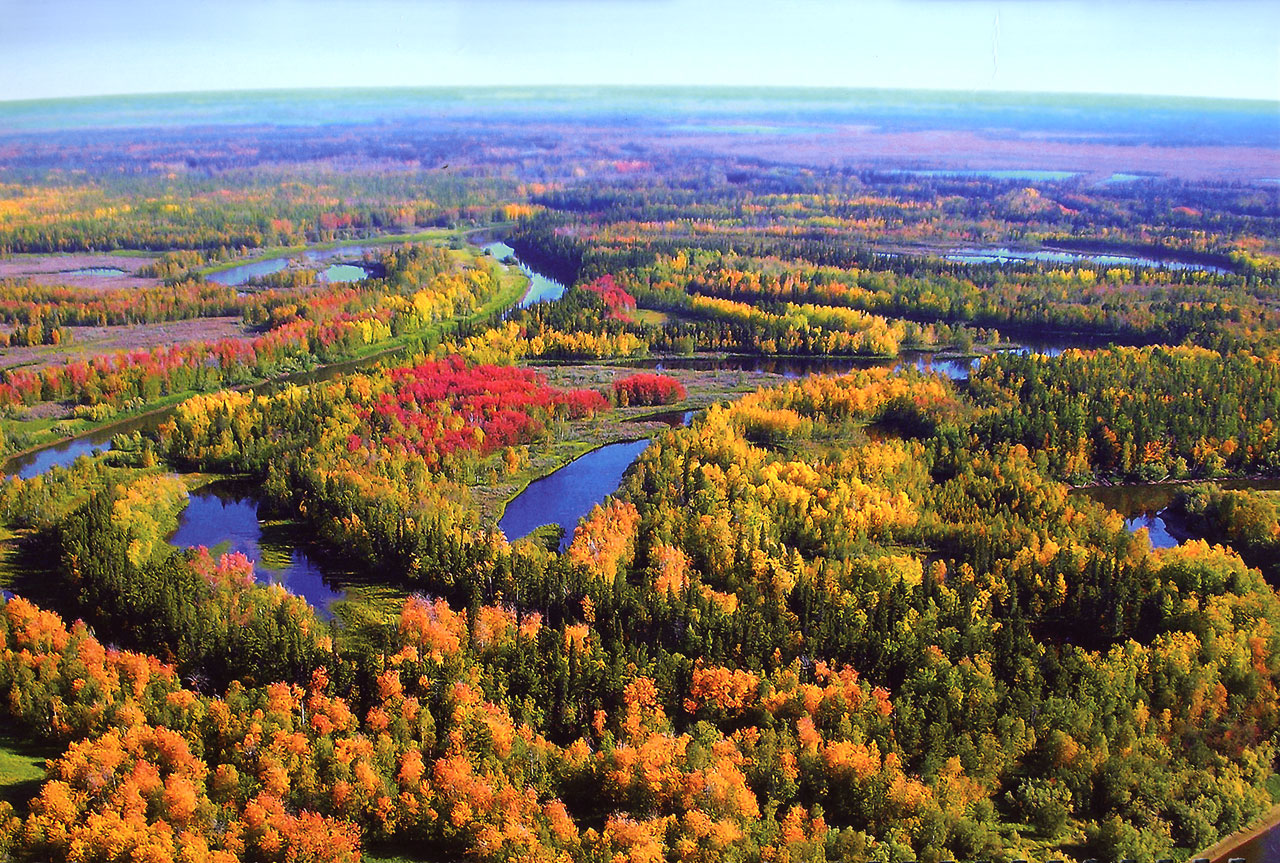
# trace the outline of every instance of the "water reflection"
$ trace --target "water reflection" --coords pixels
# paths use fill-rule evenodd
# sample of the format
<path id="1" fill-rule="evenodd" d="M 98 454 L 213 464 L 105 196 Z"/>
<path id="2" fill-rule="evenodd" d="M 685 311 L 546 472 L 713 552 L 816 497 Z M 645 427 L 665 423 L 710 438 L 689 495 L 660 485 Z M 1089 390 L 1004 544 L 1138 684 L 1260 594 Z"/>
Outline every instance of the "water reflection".
<path id="1" fill-rule="evenodd" d="M 205 546 L 214 554 L 241 552 L 255 563 L 255 576 L 260 583 L 278 583 L 291 593 L 304 599 L 311 604 L 322 619 L 332 619 L 332 604 L 346 597 L 345 591 L 329 586 L 320 566 L 281 529 L 268 527 L 272 534 L 269 538 L 264 536 L 264 527 L 258 516 L 258 502 L 251 489 L 241 484 L 220 481 L 190 494 L 190 503 L 181 515 L 178 529 L 168 540 L 177 547 Z"/>
<path id="2" fill-rule="evenodd" d="M 530 280 L 528 289 L 518 304 L 522 309 L 539 302 L 547 302 L 559 299 L 567 289 L 565 285 L 534 270 L 516 257 L 514 249 L 501 241 L 487 244 L 482 248 L 499 261 L 514 259 L 519 268 Z"/>
<path id="3" fill-rule="evenodd" d="M 103 276 L 122 276 L 126 274 L 125 270 L 115 267 L 90 267 L 68 270 L 65 274 L 72 275 Z"/>
<path id="4" fill-rule="evenodd" d="M 1071 493 L 1090 497 L 1124 516 L 1126 528 L 1134 533 L 1141 528 L 1147 528 L 1153 548 L 1169 548 L 1194 537 L 1194 533 L 1171 510 L 1171 505 L 1180 492 L 1187 487 L 1188 483 L 1162 483 L 1104 486 L 1096 486 L 1074 489 Z M 1280 490 L 1280 480 L 1229 479 L 1214 481 L 1225 489 Z"/>
<path id="5" fill-rule="evenodd" d="M 1052 249 L 1028 250 L 1017 250 L 1001 247 L 958 248 L 944 256 L 945 260 L 968 264 L 1003 264 L 1028 261 L 1069 264 L 1093 264 L 1125 267 L 1140 266 L 1146 267 L 1226 273 L 1231 271 L 1221 267 L 1169 257 L 1156 258 L 1136 255 L 1114 254 Z"/>
<path id="6" fill-rule="evenodd" d="M 361 245 L 321 249 L 309 249 L 277 257 L 242 264 L 206 275 L 208 281 L 229 286 L 239 286 L 251 280 L 260 278 L 284 270 L 295 260 L 307 263 L 320 263 L 340 258 L 354 260 L 363 258 L 377 247 Z M 370 277 L 369 269 L 360 265 L 344 263 L 334 263 L 321 274 L 330 282 L 355 281 Z"/>
<path id="7" fill-rule="evenodd" d="M 559 524 L 565 532 L 560 544 L 561 552 L 568 548 L 579 520 L 618 488 L 627 469 L 650 444 L 648 439 L 606 445 L 582 456 L 556 471 L 533 482 L 507 505 L 499 526 L 509 540 L 525 537 L 537 527 L 548 524 Z"/>
<path id="8" fill-rule="evenodd" d="M 658 371 L 677 369 L 705 371 L 742 371 L 766 374 L 774 374 L 793 379 L 815 374 L 842 375 L 857 370 L 881 367 L 896 369 L 912 367 L 926 373 L 932 372 L 953 380 L 966 380 L 976 367 L 979 359 L 970 357 L 950 357 L 924 352 L 904 352 L 900 358 L 830 357 L 767 357 L 748 355 L 703 356 L 647 358 L 629 360 L 621 363 L 627 367 L 651 369 Z"/>

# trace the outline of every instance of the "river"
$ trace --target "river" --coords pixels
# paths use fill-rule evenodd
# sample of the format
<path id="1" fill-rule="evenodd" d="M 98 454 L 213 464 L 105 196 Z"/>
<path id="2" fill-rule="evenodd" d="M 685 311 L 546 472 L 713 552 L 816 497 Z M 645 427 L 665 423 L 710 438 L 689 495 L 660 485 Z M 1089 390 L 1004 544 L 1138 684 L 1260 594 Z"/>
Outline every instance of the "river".
<path id="1" fill-rule="evenodd" d="M 110 449 L 111 440 L 117 435 L 154 431 L 178 409 L 177 404 L 137 416 L 25 453 L 10 457 L 3 465 L 4 473 L 27 479 L 46 472 L 53 467 L 68 467 L 79 457 Z M 348 373 L 377 365 L 396 352 L 396 348 L 386 352 L 291 373 L 243 388 L 252 394 L 268 394 L 289 385 L 302 385 L 331 380 Z"/>
<path id="2" fill-rule="evenodd" d="M 498 526 L 510 541 L 524 537 L 538 527 L 548 524 L 559 524 L 565 531 L 560 544 L 561 551 L 568 548 L 579 520 L 595 506 L 617 490 L 626 471 L 651 442 L 647 439 L 605 445 L 578 458 L 554 472 L 532 482 L 508 504 Z"/>
<path id="3" fill-rule="evenodd" d="M 517 257 L 513 248 L 500 240 L 486 244 L 483 249 L 499 261 L 513 260 L 530 281 L 528 289 L 517 305 L 523 309 L 539 302 L 549 302 L 560 298 L 566 290 L 565 285 L 540 273 L 533 269 Z"/>
<path id="4" fill-rule="evenodd" d="M 735 355 L 715 357 L 671 357 L 628 361 L 627 366 L 657 369 L 746 370 L 798 378 L 811 374 L 840 374 L 872 367 L 912 367 L 956 380 L 966 380 L 979 360 L 924 351 L 906 351 L 898 358 L 830 357 L 770 357 Z M 8 459 L 3 471 L 28 479 L 57 466 L 68 466 L 81 456 L 109 448 L 111 439 L 115 434 L 152 431 L 173 413 L 175 406 L 139 416 Z M 323 249 L 311 249 L 276 258 L 247 263 L 208 277 L 232 285 L 285 268 L 291 258 L 319 262 L 338 258 L 357 259 L 378 246 L 371 244 Z M 561 297 L 566 286 L 539 273 L 515 257 L 513 248 L 503 242 L 489 242 L 482 247 L 498 260 L 514 260 L 531 282 L 519 305 L 523 307 Z M 379 363 L 387 357 L 381 354 L 290 374 L 248 388 L 250 392 L 265 393 L 288 384 L 305 384 L 326 380 Z M 1033 351 L 1055 356 L 1068 348 L 1101 346 L 1103 340 L 1081 334 L 1023 340 L 1021 346 L 1009 350 Z M 330 267 L 336 281 L 366 270 L 356 265 L 335 264 Z"/>

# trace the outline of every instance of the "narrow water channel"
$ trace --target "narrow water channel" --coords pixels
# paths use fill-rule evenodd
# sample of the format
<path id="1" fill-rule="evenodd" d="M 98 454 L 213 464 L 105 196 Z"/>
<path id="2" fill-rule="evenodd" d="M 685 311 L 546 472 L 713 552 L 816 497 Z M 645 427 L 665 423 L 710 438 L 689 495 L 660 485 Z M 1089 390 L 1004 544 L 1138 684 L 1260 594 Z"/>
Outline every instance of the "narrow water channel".
<path id="1" fill-rule="evenodd" d="M 1073 490 L 1073 494 L 1088 496 L 1114 510 L 1124 517 L 1126 526 L 1132 532 L 1146 527 L 1153 548 L 1171 548 L 1193 537 L 1193 533 L 1168 510 L 1179 493 L 1188 483 L 1160 483 L 1086 487 Z M 1280 489 L 1280 480 L 1225 479 L 1212 481 L 1226 489 L 1273 490 Z"/>
<path id="2" fill-rule="evenodd" d="M 539 302 L 549 302 L 560 298 L 566 290 L 565 285 L 538 272 L 520 260 L 515 254 L 515 250 L 504 242 L 497 241 L 487 244 L 482 248 L 499 261 L 514 259 L 518 267 L 531 280 L 528 289 L 518 304 L 522 309 Z"/>

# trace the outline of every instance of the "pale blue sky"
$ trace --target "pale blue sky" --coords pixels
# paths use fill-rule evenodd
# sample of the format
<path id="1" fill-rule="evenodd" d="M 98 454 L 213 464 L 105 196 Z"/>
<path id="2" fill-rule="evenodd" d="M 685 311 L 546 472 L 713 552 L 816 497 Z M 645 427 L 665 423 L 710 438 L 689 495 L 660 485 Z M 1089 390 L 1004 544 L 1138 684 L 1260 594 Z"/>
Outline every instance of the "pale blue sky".
<path id="1" fill-rule="evenodd" d="M 869 0 L 865 2 L 660 0 L 232 0 L 0 0 L 0 100 L 96 94 L 280 87 L 479 85 L 504 84 L 736 84 L 1155 94 L 1280 99 L 1280 3 L 1273 0 L 1090 0 L 1084 3 L 1055 0 Z"/>

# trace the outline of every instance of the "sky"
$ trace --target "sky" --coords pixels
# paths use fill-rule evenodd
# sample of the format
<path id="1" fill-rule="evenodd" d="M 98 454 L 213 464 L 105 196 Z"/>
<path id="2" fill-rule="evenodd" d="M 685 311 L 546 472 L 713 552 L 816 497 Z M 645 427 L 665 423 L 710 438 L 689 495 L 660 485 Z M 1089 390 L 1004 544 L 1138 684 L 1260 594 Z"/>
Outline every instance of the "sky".
<path id="1" fill-rule="evenodd" d="M 766 85 L 1179 95 L 1280 100 L 1280 2 L 1264 0 L 832 0 L 263 0 L 0 0 L 0 100 L 126 93 L 309 87 L 541 84 Z"/>

